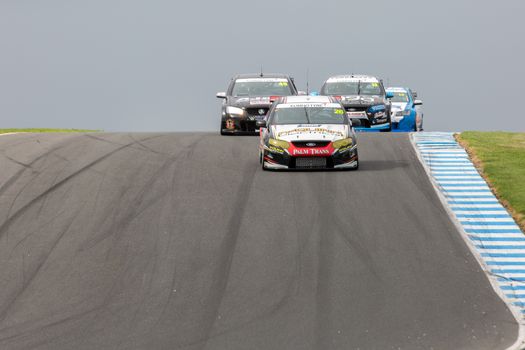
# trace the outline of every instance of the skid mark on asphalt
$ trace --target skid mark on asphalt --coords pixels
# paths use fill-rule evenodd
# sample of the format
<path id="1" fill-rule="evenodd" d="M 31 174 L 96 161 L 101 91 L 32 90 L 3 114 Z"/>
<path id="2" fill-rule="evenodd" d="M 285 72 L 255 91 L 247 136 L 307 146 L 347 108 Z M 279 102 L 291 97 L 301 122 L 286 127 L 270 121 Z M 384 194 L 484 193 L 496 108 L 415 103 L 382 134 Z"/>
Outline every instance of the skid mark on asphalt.
<path id="1" fill-rule="evenodd" d="M 471 162 L 467 153 L 456 141 L 452 133 L 417 133 L 412 136 L 417 150 L 434 183 L 445 199 L 448 206 L 467 241 L 474 250 L 487 273 L 495 279 L 499 294 L 503 296 L 507 303 L 518 310 L 520 323 L 525 325 L 525 237 L 513 218 L 499 202 Z"/>

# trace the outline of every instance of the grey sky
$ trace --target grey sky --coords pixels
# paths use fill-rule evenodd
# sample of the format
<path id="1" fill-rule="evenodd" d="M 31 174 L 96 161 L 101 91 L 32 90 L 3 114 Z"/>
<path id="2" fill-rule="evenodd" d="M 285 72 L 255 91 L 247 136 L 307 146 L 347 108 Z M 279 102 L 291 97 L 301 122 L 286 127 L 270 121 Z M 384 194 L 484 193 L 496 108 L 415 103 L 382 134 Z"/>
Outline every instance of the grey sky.
<path id="1" fill-rule="evenodd" d="M 393 85 L 409 86 L 418 91 L 424 104 L 426 130 L 506 130 L 525 131 L 525 113 L 522 106 L 525 76 L 525 0 L 469 1 L 344 1 L 278 0 L 252 1 L 232 0 L 210 1 L 124 0 L 0 0 L 0 127 L 67 127 L 104 129 L 110 131 L 219 130 L 219 102 L 213 95 L 224 89 L 234 73 L 257 72 L 262 64 L 266 71 L 289 73 L 295 77 L 300 89 L 304 89 L 306 68 L 310 68 L 310 87 L 316 90 L 329 75 L 344 73 L 365 73 L 379 76 Z"/>

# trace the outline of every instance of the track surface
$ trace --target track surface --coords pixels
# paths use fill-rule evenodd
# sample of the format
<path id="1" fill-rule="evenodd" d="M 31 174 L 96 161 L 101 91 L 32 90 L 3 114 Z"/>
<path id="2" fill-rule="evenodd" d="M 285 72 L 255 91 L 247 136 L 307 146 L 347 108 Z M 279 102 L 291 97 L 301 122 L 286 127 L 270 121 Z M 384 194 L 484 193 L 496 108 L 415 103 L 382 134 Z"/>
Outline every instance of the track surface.
<path id="1" fill-rule="evenodd" d="M 258 163 L 257 138 L 175 133 L 171 134 L 129 134 L 53 135 L 21 134 L 0 137 L 0 349 L 443 349 L 504 349 L 516 340 L 518 328 L 514 318 L 494 292 L 442 207 L 412 149 L 407 135 L 393 134 L 359 135 L 361 168 L 358 172 L 262 172 Z"/>

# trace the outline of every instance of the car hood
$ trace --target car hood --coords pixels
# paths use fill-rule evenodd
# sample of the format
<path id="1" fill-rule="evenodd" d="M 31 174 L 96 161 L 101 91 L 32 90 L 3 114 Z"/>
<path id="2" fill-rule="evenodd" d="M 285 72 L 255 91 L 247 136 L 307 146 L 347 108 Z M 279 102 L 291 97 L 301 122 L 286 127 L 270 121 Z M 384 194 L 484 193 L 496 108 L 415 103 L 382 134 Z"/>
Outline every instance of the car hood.
<path id="1" fill-rule="evenodd" d="M 392 109 L 401 110 L 405 110 L 407 105 L 407 102 L 392 102 Z"/>
<path id="2" fill-rule="evenodd" d="M 260 107 L 269 107 L 272 103 L 269 96 L 264 97 L 229 97 L 227 103 L 229 106 L 233 106 L 241 108 Z"/>
<path id="3" fill-rule="evenodd" d="M 290 142 L 293 141 L 318 141 L 322 140 L 327 141 L 332 141 L 347 138 L 349 133 L 348 126 L 343 124 L 299 124 L 295 125 L 271 125 L 271 132 L 274 138 Z"/>
<path id="4" fill-rule="evenodd" d="M 352 95 L 348 95 L 346 96 L 341 96 L 341 103 L 345 106 L 370 106 L 385 103 L 384 97 L 380 96 L 374 96 Z"/>

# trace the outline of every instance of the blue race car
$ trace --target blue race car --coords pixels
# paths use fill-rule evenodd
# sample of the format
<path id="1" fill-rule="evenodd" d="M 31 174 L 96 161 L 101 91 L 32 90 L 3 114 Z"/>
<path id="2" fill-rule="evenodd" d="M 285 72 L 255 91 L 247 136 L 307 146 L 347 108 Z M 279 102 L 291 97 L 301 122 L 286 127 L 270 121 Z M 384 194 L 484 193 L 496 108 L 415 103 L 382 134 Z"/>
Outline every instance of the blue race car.
<path id="1" fill-rule="evenodd" d="M 408 88 L 398 87 L 390 87 L 385 90 L 394 95 L 391 99 L 392 106 L 391 107 L 392 131 L 423 131 L 423 115 L 421 107 L 422 101 L 416 99 L 417 93 Z"/>

